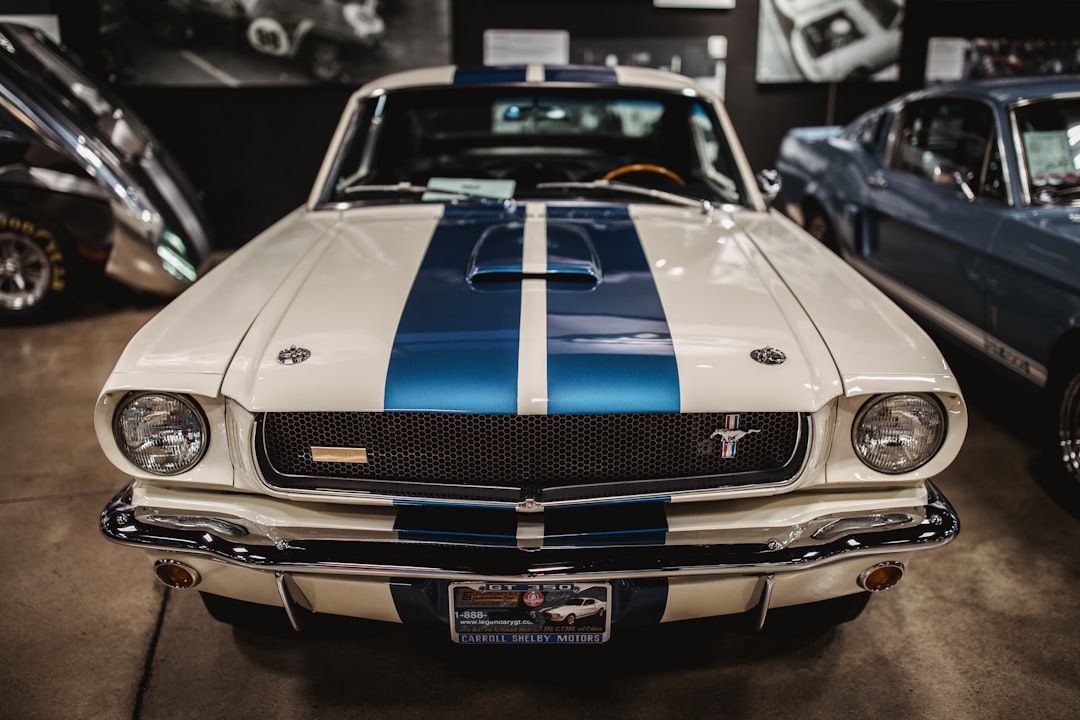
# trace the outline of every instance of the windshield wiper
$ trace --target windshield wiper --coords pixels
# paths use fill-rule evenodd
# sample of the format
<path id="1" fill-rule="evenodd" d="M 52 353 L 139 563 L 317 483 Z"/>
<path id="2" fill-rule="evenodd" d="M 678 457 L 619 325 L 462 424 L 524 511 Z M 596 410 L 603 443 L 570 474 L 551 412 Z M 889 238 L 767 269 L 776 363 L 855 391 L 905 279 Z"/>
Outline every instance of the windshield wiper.
<path id="1" fill-rule="evenodd" d="M 629 184 L 604 180 L 596 180 L 584 182 L 550 182 L 540 183 L 534 186 L 538 189 L 586 189 L 621 192 L 649 197 L 667 202 L 671 204 L 699 209 L 704 213 L 711 213 L 714 207 L 712 202 L 706 199 L 698 199 L 687 197 L 673 193 Z"/>
<path id="2" fill-rule="evenodd" d="M 421 194 L 431 193 L 443 196 L 452 201 L 464 200 L 503 206 L 514 203 L 513 198 L 506 198 L 441 188 L 402 182 L 394 184 L 356 184 L 347 186 L 338 190 L 339 193 L 346 194 L 388 193 Z"/>

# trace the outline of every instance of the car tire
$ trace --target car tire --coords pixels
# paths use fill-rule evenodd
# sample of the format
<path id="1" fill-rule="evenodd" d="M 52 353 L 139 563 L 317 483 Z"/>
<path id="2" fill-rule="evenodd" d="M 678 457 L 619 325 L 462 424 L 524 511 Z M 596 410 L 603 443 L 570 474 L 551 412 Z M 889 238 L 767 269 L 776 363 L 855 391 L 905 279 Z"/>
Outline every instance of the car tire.
<path id="1" fill-rule="evenodd" d="M 815 205 L 807 209 L 805 216 L 805 230 L 820 242 L 835 253 L 839 255 L 839 246 L 831 223 L 821 208 Z"/>
<path id="2" fill-rule="evenodd" d="M 861 614 L 868 604 L 871 593 L 867 592 L 858 593 L 802 605 L 774 609 L 768 613 L 762 632 L 771 636 L 804 637 L 824 634 L 839 625 L 855 619 Z"/>
<path id="3" fill-rule="evenodd" d="M 1055 419 L 1057 453 L 1061 460 L 1061 467 L 1067 479 L 1075 485 L 1080 487 L 1080 366 L 1074 363 L 1067 372 L 1060 374 L 1061 380 L 1051 384 L 1050 398 L 1052 405 L 1050 413 Z"/>
<path id="4" fill-rule="evenodd" d="M 295 633 L 283 608 L 238 600 L 208 593 L 200 592 L 202 600 L 208 612 L 215 620 L 232 626 L 237 629 L 261 635 L 276 636 L 287 636 Z"/>
<path id="5" fill-rule="evenodd" d="M 576 624 L 576 615 L 570 614 L 564 620 L 565 624 L 572 627 Z"/>
<path id="6" fill-rule="evenodd" d="M 63 234 L 20 212 L 10 212 L 0 209 L 0 325 L 14 325 L 41 322 L 58 318 L 68 313 L 74 305 L 77 285 L 83 279 L 80 259 L 73 243 Z"/>

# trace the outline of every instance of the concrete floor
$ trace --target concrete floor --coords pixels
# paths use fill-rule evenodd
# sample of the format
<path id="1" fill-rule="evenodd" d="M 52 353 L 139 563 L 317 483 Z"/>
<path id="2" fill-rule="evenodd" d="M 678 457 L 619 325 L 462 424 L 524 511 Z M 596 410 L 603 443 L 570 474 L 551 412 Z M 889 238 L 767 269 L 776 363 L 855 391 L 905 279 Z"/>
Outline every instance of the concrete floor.
<path id="1" fill-rule="evenodd" d="M 427 717 L 752 718 L 1075 718 L 1080 702 L 1080 504 L 1075 491 L 1052 484 L 1030 429 L 1032 407 L 1027 397 L 976 366 L 953 360 L 972 409 L 971 432 L 960 458 L 938 481 L 961 515 L 962 533 L 952 545 L 922 556 L 903 585 L 874 599 L 861 619 L 814 640 L 778 639 L 739 633 L 716 623 L 694 622 L 619 634 L 607 645 L 595 648 L 486 648 L 453 646 L 445 637 L 427 637 L 392 626 L 353 622 L 332 623 L 310 636 L 268 637 L 240 633 L 210 619 L 196 594 L 166 591 L 154 579 L 142 554 L 109 543 L 97 533 L 98 511 L 127 480 L 104 459 L 91 428 L 91 412 L 98 391 L 126 340 L 158 307 L 128 304 L 90 309 L 77 318 L 50 326 L 0 330 L 0 362 L 5 380 L 0 416 L 0 522 L 5 539 L 1 560 L 0 718 L 282 718 Z"/>

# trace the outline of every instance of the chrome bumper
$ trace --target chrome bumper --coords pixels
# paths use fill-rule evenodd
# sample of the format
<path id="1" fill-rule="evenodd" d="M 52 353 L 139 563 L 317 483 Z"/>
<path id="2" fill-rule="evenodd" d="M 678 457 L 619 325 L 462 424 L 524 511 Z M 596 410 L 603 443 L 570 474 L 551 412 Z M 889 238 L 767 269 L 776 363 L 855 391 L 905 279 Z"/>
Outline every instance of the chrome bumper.
<path id="1" fill-rule="evenodd" d="M 110 540 L 148 550 L 194 554 L 253 570 L 440 579 L 571 577 L 603 579 L 738 574 L 769 574 L 800 570 L 861 555 L 892 554 L 940 546 L 952 540 L 959 531 L 959 518 L 944 496 L 931 483 L 927 483 L 928 500 L 924 506 L 842 516 L 825 516 L 793 533 L 791 528 L 763 528 L 751 531 L 719 532 L 694 542 L 667 543 L 663 537 L 637 540 L 608 533 L 567 545 L 492 543 L 433 533 L 419 539 L 335 537 L 309 533 L 305 537 L 262 531 L 235 522 L 235 518 L 163 514 L 133 506 L 131 484 L 110 501 L 101 514 L 100 529 Z"/>

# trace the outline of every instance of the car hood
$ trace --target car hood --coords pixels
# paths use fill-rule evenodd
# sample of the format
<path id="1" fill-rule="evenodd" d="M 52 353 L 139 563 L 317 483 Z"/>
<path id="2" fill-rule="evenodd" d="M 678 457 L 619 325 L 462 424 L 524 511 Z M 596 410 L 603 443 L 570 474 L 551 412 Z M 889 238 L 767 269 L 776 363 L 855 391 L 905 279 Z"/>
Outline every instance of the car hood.
<path id="1" fill-rule="evenodd" d="M 420 205 L 352 209 L 340 213 L 299 211 L 220 266 L 173 303 L 130 344 L 113 380 L 139 386 L 132 374 L 156 373 L 155 385 L 209 394 L 218 378 L 221 392 L 250 410 L 418 410 L 495 413 L 699 412 L 752 409 L 812 411 L 845 390 L 867 391 L 865 368 L 874 367 L 879 386 L 894 366 L 909 385 L 913 371 L 938 377 L 945 371 L 934 349 L 896 353 L 895 331 L 908 331 L 917 346 L 923 338 L 906 317 L 838 260 L 777 215 L 744 210 L 704 212 L 656 205 L 553 205 L 528 203 L 509 209 Z"/>

